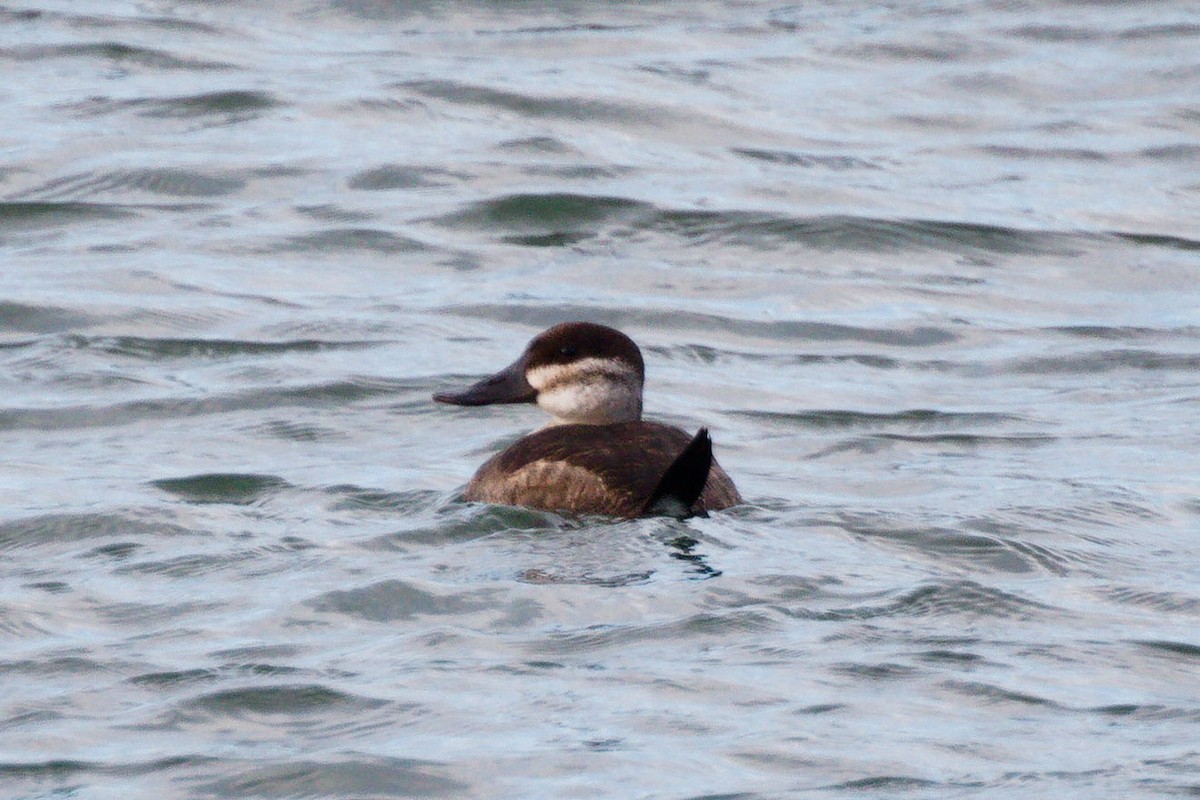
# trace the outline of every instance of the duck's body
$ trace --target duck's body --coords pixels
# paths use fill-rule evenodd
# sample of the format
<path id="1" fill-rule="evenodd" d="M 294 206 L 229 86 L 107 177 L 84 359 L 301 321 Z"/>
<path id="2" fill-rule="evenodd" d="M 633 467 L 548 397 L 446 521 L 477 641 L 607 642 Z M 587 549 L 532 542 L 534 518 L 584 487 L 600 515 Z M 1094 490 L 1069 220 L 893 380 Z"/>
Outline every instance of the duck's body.
<path id="1" fill-rule="evenodd" d="M 567 323 L 549 329 L 533 340 L 520 359 L 508 368 L 458 393 L 435 395 L 437 401 L 461 405 L 532 402 L 554 415 L 551 425 L 521 439 L 483 464 L 467 486 L 463 496 L 467 500 L 552 510 L 631 517 L 664 512 L 680 515 L 723 509 L 743 502 L 732 481 L 711 456 L 711 441 L 703 428 L 694 438 L 679 428 L 641 419 L 644 364 L 635 343 L 619 331 L 590 323 Z"/>
<path id="2" fill-rule="evenodd" d="M 467 486 L 463 498 L 474 501 L 624 517 L 638 517 L 652 510 L 650 500 L 667 471 L 694 438 L 678 428 L 645 420 L 601 425 L 576 424 L 548 427 L 527 436 L 484 463 Z M 692 504 L 700 510 L 717 510 L 741 503 L 741 499 L 728 475 L 715 462 L 711 463 L 698 500 Z"/>

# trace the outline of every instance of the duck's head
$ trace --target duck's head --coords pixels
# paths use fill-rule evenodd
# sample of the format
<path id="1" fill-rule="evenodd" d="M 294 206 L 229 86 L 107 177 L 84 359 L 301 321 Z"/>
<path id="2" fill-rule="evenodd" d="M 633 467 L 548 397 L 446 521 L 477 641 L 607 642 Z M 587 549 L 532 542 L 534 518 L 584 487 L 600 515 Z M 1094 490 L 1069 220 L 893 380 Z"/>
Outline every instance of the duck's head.
<path id="1" fill-rule="evenodd" d="M 437 402 L 467 406 L 509 403 L 535 403 L 554 418 L 552 424 L 604 424 L 637 420 L 641 418 L 644 363 L 639 348 L 628 336 L 612 328 L 588 322 L 570 322 L 551 327 L 533 339 L 516 361 L 501 371 L 459 392 L 434 394 Z"/>

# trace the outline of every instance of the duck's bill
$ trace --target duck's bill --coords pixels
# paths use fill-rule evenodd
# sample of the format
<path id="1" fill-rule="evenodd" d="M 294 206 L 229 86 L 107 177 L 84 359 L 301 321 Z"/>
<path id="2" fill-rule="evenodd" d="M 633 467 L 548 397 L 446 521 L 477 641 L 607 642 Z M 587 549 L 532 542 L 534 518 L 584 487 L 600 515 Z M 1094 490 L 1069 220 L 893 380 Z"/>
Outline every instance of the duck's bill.
<path id="1" fill-rule="evenodd" d="M 525 366 L 524 359 L 520 359 L 507 368 L 458 392 L 440 393 L 434 395 L 434 400 L 442 403 L 466 406 L 473 406 L 493 404 L 531 403 L 536 401 L 536 392 L 525 378 Z"/>

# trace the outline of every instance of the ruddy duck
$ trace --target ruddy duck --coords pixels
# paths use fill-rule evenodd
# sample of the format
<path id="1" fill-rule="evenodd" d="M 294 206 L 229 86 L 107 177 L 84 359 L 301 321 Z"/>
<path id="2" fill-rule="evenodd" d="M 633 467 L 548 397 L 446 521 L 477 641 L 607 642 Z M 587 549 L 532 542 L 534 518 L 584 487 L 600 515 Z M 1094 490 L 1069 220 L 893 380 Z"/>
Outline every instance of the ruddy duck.
<path id="1" fill-rule="evenodd" d="M 532 340 L 520 357 L 507 368 L 459 392 L 434 394 L 437 402 L 468 406 L 509 403 L 535 403 L 554 418 L 547 427 L 528 435 L 484 463 L 465 488 L 465 500 L 579 513 L 596 513 L 629 518 L 660 513 L 685 516 L 737 505 L 743 501 L 730 478 L 712 457 L 711 441 L 704 427 L 693 438 L 679 428 L 641 419 L 644 362 L 638 346 L 622 332 L 592 322 L 570 322 L 551 327 Z"/>

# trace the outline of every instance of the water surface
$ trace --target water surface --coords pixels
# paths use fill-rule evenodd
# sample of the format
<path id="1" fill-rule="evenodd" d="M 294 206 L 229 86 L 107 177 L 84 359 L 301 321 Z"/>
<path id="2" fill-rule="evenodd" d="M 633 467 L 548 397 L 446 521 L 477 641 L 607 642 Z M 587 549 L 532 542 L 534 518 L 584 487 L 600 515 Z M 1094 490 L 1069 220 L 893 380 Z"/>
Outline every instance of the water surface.
<path id="1" fill-rule="evenodd" d="M 1186 796 L 1200 792 L 1200 468 L 1200 93 L 1200 16 L 1190 3 L 657 4 L 356 2 L 11 4 L 0 6 L 0 387 L 0 636 L 0 786 L 12 797 L 811 797 Z M 619 326 L 644 346 L 649 415 L 692 429 L 706 425 L 749 504 L 705 519 L 615 522 L 461 503 L 457 491 L 487 455 L 542 422 L 534 408 L 438 408 L 429 396 L 507 364 L 540 328 L 578 317 Z"/>

